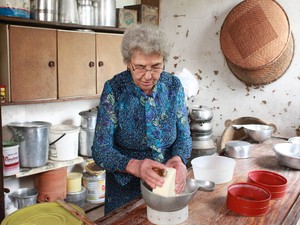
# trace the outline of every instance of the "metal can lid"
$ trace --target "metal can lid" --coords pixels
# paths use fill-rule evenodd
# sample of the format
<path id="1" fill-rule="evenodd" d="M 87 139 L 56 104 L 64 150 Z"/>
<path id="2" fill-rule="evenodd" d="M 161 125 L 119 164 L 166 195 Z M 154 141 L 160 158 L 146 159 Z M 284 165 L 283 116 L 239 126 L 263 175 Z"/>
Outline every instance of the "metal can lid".
<path id="1" fill-rule="evenodd" d="M 105 173 L 105 170 L 94 162 L 92 159 L 90 162 L 89 160 L 86 164 L 85 169 L 87 173 L 93 176 L 97 176 Z"/>
<path id="2" fill-rule="evenodd" d="M 11 141 L 3 141 L 2 144 L 3 147 L 10 147 L 14 146 L 19 145 L 17 142 Z"/>

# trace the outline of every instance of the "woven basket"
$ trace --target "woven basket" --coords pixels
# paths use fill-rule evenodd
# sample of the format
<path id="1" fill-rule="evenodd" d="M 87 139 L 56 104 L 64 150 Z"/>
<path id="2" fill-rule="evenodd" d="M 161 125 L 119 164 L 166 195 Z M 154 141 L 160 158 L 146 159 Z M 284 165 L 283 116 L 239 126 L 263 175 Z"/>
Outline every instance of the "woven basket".
<path id="1" fill-rule="evenodd" d="M 294 52 L 294 40 L 292 35 L 290 39 L 290 40 L 287 46 L 287 47 L 281 56 L 276 60 L 269 64 L 264 67 L 257 69 L 250 70 L 239 67 L 229 61 L 228 59 L 226 60 L 229 67 L 233 74 L 239 79 L 245 83 L 249 85 L 263 85 L 268 84 L 275 81 L 283 75 L 288 68 L 293 58 Z"/>
<path id="2" fill-rule="evenodd" d="M 287 15 L 280 5 L 272 0 L 245 0 L 232 9 L 226 18 L 222 26 L 220 38 L 221 46 L 222 51 L 231 70 L 238 78 L 246 83 L 258 85 L 269 83 L 279 78 L 285 72 L 293 57 L 294 43 Z"/>

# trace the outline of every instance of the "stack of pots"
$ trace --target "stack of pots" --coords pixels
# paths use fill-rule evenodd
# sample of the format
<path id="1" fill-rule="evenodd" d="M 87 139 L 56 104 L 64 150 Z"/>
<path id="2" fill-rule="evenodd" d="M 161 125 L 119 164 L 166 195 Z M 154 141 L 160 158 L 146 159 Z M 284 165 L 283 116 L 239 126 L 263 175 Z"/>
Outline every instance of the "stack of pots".
<path id="1" fill-rule="evenodd" d="M 193 105 L 189 111 L 190 126 L 192 141 L 192 152 L 190 160 L 199 156 L 210 155 L 212 155 L 216 153 L 216 146 L 212 138 L 213 137 L 212 133 L 212 125 L 211 121 L 213 117 L 213 114 L 211 109 L 207 107 L 200 105 Z"/>
<path id="2" fill-rule="evenodd" d="M 81 113 L 78 114 L 81 116 L 80 137 L 80 155 L 90 157 L 92 157 L 92 152 L 91 148 L 93 143 L 95 129 L 97 117 L 97 109 L 89 109 L 91 110 L 79 112 Z"/>

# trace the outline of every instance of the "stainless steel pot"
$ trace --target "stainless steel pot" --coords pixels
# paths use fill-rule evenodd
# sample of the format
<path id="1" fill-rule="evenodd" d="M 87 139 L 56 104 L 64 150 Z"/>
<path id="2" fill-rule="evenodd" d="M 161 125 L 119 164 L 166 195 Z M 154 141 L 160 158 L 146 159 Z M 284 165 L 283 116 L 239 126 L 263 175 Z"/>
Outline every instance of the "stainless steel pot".
<path id="1" fill-rule="evenodd" d="M 81 128 L 86 129 L 95 129 L 97 116 L 97 110 L 95 109 L 90 109 L 92 110 L 84 111 L 80 112 L 79 114 L 81 117 Z"/>
<path id="2" fill-rule="evenodd" d="M 48 160 L 49 148 L 49 142 L 48 138 L 49 134 L 49 129 L 51 125 L 50 123 L 41 121 L 35 121 L 31 122 L 14 122 L 7 125 L 12 129 L 14 133 L 13 140 L 19 143 L 19 158 L 21 167 L 38 167 L 42 166 L 46 164 Z"/>
<path id="3" fill-rule="evenodd" d="M 59 14 L 58 12 L 59 18 L 58 22 L 63 23 L 73 23 L 77 24 L 79 21 L 78 15 L 77 4 L 76 0 L 70 0 L 66 1 L 62 0 L 58 2 L 58 8 Z"/>
<path id="4" fill-rule="evenodd" d="M 202 133 L 210 133 L 212 130 L 212 126 L 211 122 L 201 122 L 191 121 L 190 124 L 190 128 L 191 132 Z"/>
<path id="5" fill-rule="evenodd" d="M 80 139 L 80 155 L 85 156 L 92 157 L 92 152 L 91 148 L 93 144 L 94 134 L 95 130 L 93 129 L 87 129 L 81 128 L 80 131 L 80 135 L 79 133 Z"/>
<path id="6" fill-rule="evenodd" d="M 194 132 L 191 134 L 192 140 L 193 141 L 206 141 L 212 139 L 212 132 L 207 132 L 209 133 L 203 134 Z"/>
<path id="7" fill-rule="evenodd" d="M 31 0 L 30 3 L 31 10 L 30 15 L 31 19 L 34 19 L 44 21 L 55 21 L 58 19 L 56 18 L 57 12 L 57 8 L 56 3 L 57 5 L 57 0 Z"/>
<path id="8" fill-rule="evenodd" d="M 37 203 L 37 197 L 38 193 L 36 189 L 32 188 L 21 188 L 15 191 L 9 196 L 14 203 L 15 207 L 19 209 L 23 208 L 27 206 L 32 205 Z"/>
<path id="9" fill-rule="evenodd" d="M 115 27 L 116 25 L 116 0 L 96 0 L 96 2 L 95 6 L 97 6 L 97 8 L 95 10 L 95 17 L 99 20 L 95 21 L 95 26 L 108 26 Z"/>
<path id="10" fill-rule="evenodd" d="M 207 107 L 200 105 L 195 105 L 188 111 L 190 111 L 189 114 L 190 118 L 195 121 L 209 121 L 213 118 L 213 114 L 211 109 Z"/>
<path id="11" fill-rule="evenodd" d="M 79 24 L 84 25 L 94 25 L 94 8 L 92 4 L 94 2 L 91 0 L 77 0 L 78 6 L 77 8 L 78 10 Z"/>

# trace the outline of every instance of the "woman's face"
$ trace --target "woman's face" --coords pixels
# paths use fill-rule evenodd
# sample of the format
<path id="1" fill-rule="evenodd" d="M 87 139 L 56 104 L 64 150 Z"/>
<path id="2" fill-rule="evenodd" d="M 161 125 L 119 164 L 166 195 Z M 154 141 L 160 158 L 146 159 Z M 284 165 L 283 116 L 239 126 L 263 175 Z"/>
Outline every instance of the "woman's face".
<path id="1" fill-rule="evenodd" d="M 163 61 L 163 57 L 159 54 L 155 53 L 148 55 L 143 54 L 139 51 L 135 51 L 131 58 L 131 62 L 128 63 L 127 66 L 130 69 L 134 83 L 143 90 L 146 94 L 150 94 L 152 92 L 153 88 L 159 79 L 164 66 Z"/>

